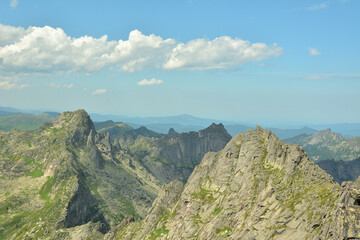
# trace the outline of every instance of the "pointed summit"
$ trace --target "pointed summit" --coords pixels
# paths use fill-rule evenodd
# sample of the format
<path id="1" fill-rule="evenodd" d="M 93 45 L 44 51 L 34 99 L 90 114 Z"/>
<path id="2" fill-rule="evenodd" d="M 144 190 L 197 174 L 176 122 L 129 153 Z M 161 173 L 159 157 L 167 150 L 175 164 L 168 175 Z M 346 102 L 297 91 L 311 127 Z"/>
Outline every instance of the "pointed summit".
<path id="1" fill-rule="evenodd" d="M 57 116 L 51 128 L 51 132 L 56 134 L 58 138 L 66 138 L 66 142 L 74 146 L 84 146 L 87 142 L 88 137 L 91 132 L 95 133 L 96 132 L 92 121 L 89 116 L 85 110 L 81 109 L 73 112 L 65 112 Z"/>
<path id="2" fill-rule="evenodd" d="M 215 133 L 218 137 L 220 136 L 224 138 L 229 139 L 227 140 L 228 142 L 231 138 L 230 134 L 227 131 L 222 123 L 217 124 L 213 123 L 210 126 L 204 129 L 199 131 L 200 136 L 204 135 L 209 134 Z"/>
<path id="3" fill-rule="evenodd" d="M 168 132 L 167 136 L 171 137 L 177 134 L 179 134 L 173 129 L 175 128 L 170 128 Z"/>

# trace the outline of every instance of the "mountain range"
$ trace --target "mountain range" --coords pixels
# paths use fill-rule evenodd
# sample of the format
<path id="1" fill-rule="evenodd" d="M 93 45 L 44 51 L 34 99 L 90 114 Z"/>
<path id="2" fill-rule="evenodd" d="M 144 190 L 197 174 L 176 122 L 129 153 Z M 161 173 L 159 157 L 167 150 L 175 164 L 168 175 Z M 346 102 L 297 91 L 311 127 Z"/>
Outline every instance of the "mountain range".
<path id="1" fill-rule="evenodd" d="M 161 147 L 162 141 L 154 143 L 152 138 L 141 137 L 131 140 L 128 146 L 120 145 L 119 141 L 112 144 L 108 133 L 97 134 L 94 125 L 85 111 L 80 110 L 75 112 L 66 112 L 57 116 L 56 120 L 45 124 L 35 131 L 23 131 L 15 130 L 8 132 L 0 132 L 0 207 L 0 239 L 6 239 L 49 238 L 54 239 L 66 236 L 76 239 L 82 237 L 75 234 L 93 231 L 100 235 L 117 225 L 127 216 L 131 216 L 138 220 L 145 217 L 147 210 L 157 195 L 162 184 L 181 177 L 181 180 L 186 181 L 193 168 L 206 152 L 220 150 L 231 137 L 224 138 L 211 128 L 193 137 L 205 140 L 200 141 L 194 140 L 189 143 L 181 140 L 182 134 L 162 140 L 171 147 L 167 152 L 163 153 Z M 197 149 L 194 153 L 196 158 L 181 159 L 189 155 L 183 152 L 188 146 Z M 173 174 L 156 174 L 163 168 L 173 170 Z M 166 159 L 166 156 L 171 156 L 171 149 L 175 149 L 177 158 Z M 186 168 L 178 170 L 177 166 L 187 162 Z M 207 139 L 217 139 L 213 143 Z M 161 178 L 156 176 L 166 176 Z"/>
<path id="2" fill-rule="evenodd" d="M 83 110 L 59 114 L 54 121 L 46 123 L 35 131 L 14 130 L 0 133 L 0 239 L 7 239 L 210 239 L 288 239 L 292 237 L 298 239 L 355 239 L 360 233 L 360 179 L 338 185 L 328 174 L 307 158 L 306 154 L 300 146 L 283 143 L 270 131 L 259 127 L 231 138 L 222 124 L 213 124 L 200 132 L 178 133 L 171 131 L 166 135 L 145 137 L 140 134 L 150 131 L 141 127 L 135 134 L 132 128 L 111 140 L 109 132 L 98 133 L 88 114 Z M 113 123 L 102 123 L 101 129 L 113 126 Z"/>
<path id="3" fill-rule="evenodd" d="M 111 121 L 121 123 L 125 123 L 134 128 L 138 128 L 144 126 L 150 130 L 163 134 L 166 134 L 170 128 L 174 128 L 175 131 L 180 132 L 198 131 L 214 123 L 222 123 L 232 137 L 241 132 L 247 132 L 248 128 L 254 129 L 256 125 L 249 123 L 240 123 L 213 119 L 209 119 L 196 117 L 186 114 L 176 116 L 164 117 L 149 117 L 145 118 L 137 117 L 132 117 L 116 115 L 107 115 L 92 113 L 90 115 L 93 121 L 98 122 L 102 122 Z M 303 134 L 313 134 L 319 130 L 330 128 L 334 131 L 348 137 L 360 136 L 360 124 L 356 123 L 339 123 L 337 124 L 321 124 L 315 125 L 311 124 L 303 125 L 292 125 L 290 126 L 282 124 L 277 124 L 277 127 L 271 126 L 267 126 L 266 128 L 274 132 L 281 140 L 297 136 Z M 51 118 L 55 118 L 58 113 L 53 111 L 26 110 L 4 107 L 0 107 L 0 117 L 5 116 L 21 114 L 25 114 L 32 115 L 42 113 L 48 114 Z M 18 124 L 17 129 L 28 130 L 28 127 L 23 127 Z M 17 127 L 10 125 L 12 130 Z M 43 123 L 36 125 L 38 128 Z M 0 120 L 0 129 L 2 125 Z M 6 129 L 10 129 L 8 125 Z M 33 127 L 29 129 L 36 129 Z"/>

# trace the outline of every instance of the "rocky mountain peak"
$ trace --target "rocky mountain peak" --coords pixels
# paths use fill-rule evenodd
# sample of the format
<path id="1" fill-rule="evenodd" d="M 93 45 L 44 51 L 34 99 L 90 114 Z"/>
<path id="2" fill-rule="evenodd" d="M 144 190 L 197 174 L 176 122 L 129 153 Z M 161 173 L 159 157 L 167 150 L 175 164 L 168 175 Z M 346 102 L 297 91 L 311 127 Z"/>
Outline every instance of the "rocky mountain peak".
<path id="1" fill-rule="evenodd" d="M 89 116 L 85 110 L 81 109 L 73 112 L 65 112 L 58 115 L 53 123 L 52 128 L 52 132 L 57 133 L 58 137 L 65 138 L 66 142 L 74 146 L 82 146 L 86 145 L 88 137 L 92 131 L 93 135 L 96 131 L 93 123 Z"/>
<path id="2" fill-rule="evenodd" d="M 332 178 L 308 158 L 301 146 L 287 144 L 281 141 L 270 131 L 257 126 L 255 130 L 250 130 L 248 134 L 242 133 L 236 136 L 220 151 L 207 153 L 203 159 L 190 176 L 178 201 L 173 207 L 169 206 L 165 217 L 157 217 L 158 221 L 148 232 L 148 240 L 157 232 L 162 232 L 161 239 L 292 239 L 330 239 L 334 236 L 342 236 L 334 239 L 343 239 L 357 235 L 358 222 L 349 223 L 349 218 L 359 218 L 357 211 L 358 195 L 357 184 L 351 186 L 348 191 L 343 191 L 344 198 L 350 199 L 344 202 L 344 209 L 337 211 L 337 205 L 341 191 L 339 185 L 334 182 Z M 147 239 L 142 231 L 142 235 L 132 239 Z M 356 213 L 351 212 L 354 208 Z"/>
<path id="3" fill-rule="evenodd" d="M 342 135 L 341 134 L 332 132 L 331 129 L 324 129 L 326 130 L 319 131 L 313 135 L 311 140 L 308 144 L 313 145 L 320 144 L 325 146 L 335 144 L 341 143 L 341 142 L 346 140 L 346 138 Z"/>
<path id="4" fill-rule="evenodd" d="M 177 134 L 179 134 L 173 129 L 175 128 L 170 128 L 168 132 L 167 136 L 171 137 Z"/>
<path id="5" fill-rule="evenodd" d="M 199 134 L 200 136 L 203 135 L 217 133 L 215 134 L 225 136 L 228 137 L 230 140 L 231 138 L 231 137 L 229 133 L 226 130 L 223 124 L 221 123 L 218 124 L 212 123 L 210 126 L 204 129 L 199 131 Z"/>
<path id="6" fill-rule="evenodd" d="M 94 125 L 88 114 L 85 110 L 81 109 L 73 112 L 66 112 L 59 114 L 56 118 L 54 122 L 54 126 L 58 128 L 59 126 L 63 127 L 80 128 L 84 128 L 88 130 L 90 133 L 90 130 L 94 128 Z"/>

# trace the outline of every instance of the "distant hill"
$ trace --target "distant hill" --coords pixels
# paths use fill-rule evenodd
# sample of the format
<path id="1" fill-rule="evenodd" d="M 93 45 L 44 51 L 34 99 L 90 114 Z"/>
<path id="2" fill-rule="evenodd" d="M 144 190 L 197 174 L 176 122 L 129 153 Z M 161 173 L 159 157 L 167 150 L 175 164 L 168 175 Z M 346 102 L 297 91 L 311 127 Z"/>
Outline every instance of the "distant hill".
<path id="1" fill-rule="evenodd" d="M 130 136 L 135 139 L 137 137 L 141 135 L 142 136 L 151 138 L 152 137 L 161 137 L 163 134 L 150 130 L 143 126 L 140 127 L 135 129 L 129 125 L 124 123 L 119 122 L 115 122 L 111 120 L 107 120 L 109 121 L 99 122 L 95 122 L 94 124 L 96 129 L 98 133 L 101 133 L 108 132 L 112 140 L 124 135 L 129 136 Z"/>
<path id="2" fill-rule="evenodd" d="M 348 137 L 360 136 L 360 123 L 338 123 L 336 124 L 328 124 L 314 125 L 310 125 L 310 127 L 320 130 L 328 129 L 329 128 L 333 131 L 339 133 L 340 133 L 345 136 Z"/>
<path id="3" fill-rule="evenodd" d="M 271 131 L 281 140 L 287 139 L 290 138 L 304 134 L 310 134 L 308 135 L 315 134 L 318 130 L 312 128 L 306 127 L 303 128 L 297 129 L 289 129 L 271 128 L 267 128 Z"/>
<path id="4" fill-rule="evenodd" d="M 314 161 L 318 161 L 332 159 L 336 161 L 340 160 L 349 161 L 358 158 L 360 155 L 360 137 L 347 138 L 340 134 L 332 132 L 329 128 L 318 132 L 312 135 L 305 134 L 284 140 L 284 142 L 291 144 L 297 144 L 303 147 L 307 153 L 308 157 Z"/>
<path id="5" fill-rule="evenodd" d="M 146 127 L 142 126 L 140 128 L 134 129 L 126 132 L 122 135 L 129 136 L 130 136 L 134 138 L 134 139 L 138 137 L 139 136 L 143 136 L 149 138 L 156 137 L 161 137 L 163 134 L 158 133 L 148 129 Z"/>
<path id="6" fill-rule="evenodd" d="M 0 117 L 8 116 L 22 114 L 24 113 L 18 112 L 12 112 L 4 111 L 0 110 Z"/>
<path id="7" fill-rule="evenodd" d="M 268 129 L 274 133 L 280 140 L 282 140 L 300 135 L 305 134 L 313 134 L 317 132 L 317 131 L 318 130 L 307 127 L 303 127 L 305 128 L 294 129 L 290 129 L 272 128 L 266 128 Z M 225 125 L 226 130 L 228 131 L 230 135 L 234 136 L 238 134 L 243 132 L 245 133 L 249 132 L 247 130 L 248 128 L 252 129 L 256 129 L 254 127 L 250 127 L 245 125 L 235 124 L 228 124 L 230 125 Z"/>
<path id="8" fill-rule="evenodd" d="M 15 115 L 0 117 L 0 130 L 5 131 L 9 131 L 14 129 L 23 130 L 34 130 L 38 128 L 44 124 L 46 122 L 50 122 L 54 120 L 54 118 L 53 118 L 47 114 L 32 115 L 30 114 L 18 114 L 20 115 Z"/>
<path id="9" fill-rule="evenodd" d="M 140 125 L 145 126 L 152 124 L 161 124 L 191 126 L 201 127 L 202 128 L 210 125 L 213 123 L 227 123 L 220 120 L 200 118 L 186 114 L 179 115 L 175 116 L 163 117 L 147 117 L 143 118 L 139 117 L 133 117 L 114 115 L 104 115 L 93 113 L 89 115 L 95 121 L 104 121 L 111 120 L 119 122 L 131 123 Z"/>
<path id="10" fill-rule="evenodd" d="M 204 128 L 203 126 L 188 125 L 184 125 L 176 123 L 173 124 L 169 123 L 155 123 L 151 124 L 145 124 L 144 126 L 149 129 L 156 132 L 164 134 L 168 133 L 168 131 L 171 127 L 172 128 L 176 131 L 181 133 L 186 132 L 194 131 L 198 131 Z M 132 126 L 136 126 L 136 124 L 132 124 Z"/>
<path id="11" fill-rule="evenodd" d="M 18 109 L 10 107 L 1 107 L 0 105 L 0 111 L 13 112 L 23 112 L 19 109 Z"/>
<path id="12" fill-rule="evenodd" d="M 42 114 L 45 114 L 51 117 L 51 118 L 55 118 L 61 113 L 55 112 L 45 112 Z"/>
<path id="13" fill-rule="evenodd" d="M 14 108 L 4 107 L 0 107 L 0 117 L 1 117 L 14 115 L 25 114 L 19 110 Z"/>
<path id="14" fill-rule="evenodd" d="M 110 120 L 109 121 L 101 122 L 95 122 L 94 124 L 96 129 L 98 133 L 101 133 L 108 132 L 111 138 L 111 139 L 115 139 L 129 131 L 134 130 L 134 128 L 133 128 L 127 124 L 119 122 L 114 122 Z"/>

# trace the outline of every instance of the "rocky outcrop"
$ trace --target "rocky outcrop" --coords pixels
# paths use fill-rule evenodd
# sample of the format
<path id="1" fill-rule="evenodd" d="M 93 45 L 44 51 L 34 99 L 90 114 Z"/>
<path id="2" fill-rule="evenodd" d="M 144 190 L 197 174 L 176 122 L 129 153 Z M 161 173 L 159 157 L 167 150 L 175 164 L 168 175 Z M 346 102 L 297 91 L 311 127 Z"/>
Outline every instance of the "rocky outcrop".
<path id="1" fill-rule="evenodd" d="M 360 158 L 358 158 L 351 161 L 345 161 L 325 160 L 317 162 L 318 165 L 329 174 L 333 177 L 335 181 L 339 183 L 341 186 L 342 182 L 349 181 L 355 181 L 360 175 Z"/>
<path id="2" fill-rule="evenodd" d="M 330 229 L 332 230 L 329 234 L 329 238 L 334 239 L 360 239 L 360 177 L 354 182 L 344 182 L 342 185 L 341 194 L 339 199 L 336 204 L 336 210 L 332 213 L 334 220 Z"/>
<path id="3" fill-rule="evenodd" d="M 340 186 L 334 182 L 332 178 L 309 159 L 302 148 L 296 145 L 289 145 L 282 142 L 271 132 L 258 127 L 253 131 L 249 130 L 249 134 L 239 134 L 230 141 L 222 151 L 215 153 L 208 153 L 190 176 L 186 185 L 178 201 L 161 217 L 157 217 L 158 221 L 144 239 L 333 239 L 333 236 L 342 236 L 334 239 L 349 239 L 359 233 L 353 229 L 359 224 L 358 220 L 359 214 L 356 209 L 350 213 L 341 211 L 338 205 L 342 202 L 350 203 L 344 196 L 348 196 L 345 190 L 340 190 Z M 135 239 L 141 235 L 134 225 L 130 230 L 136 233 L 128 239 Z M 351 204 L 356 205 L 357 200 L 357 190 L 351 190 L 350 195 L 355 197 Z M 140 225 L 148 225 L 145 219 Z"/>
<path id="4" fill-rule="evenodd" d="M 85 110 L 78 110 L 74 112 L 65 112 L 57 116 L 53 124 L 53 131 L 62 131 L 65 133 L 61 136 L 64 137 L 65 143 L 71 145 L 75 147 L 83 147 L 86 143 L 89 135 L 91 131 L 95 132 L 94 125 L 89 116 Z"/>

